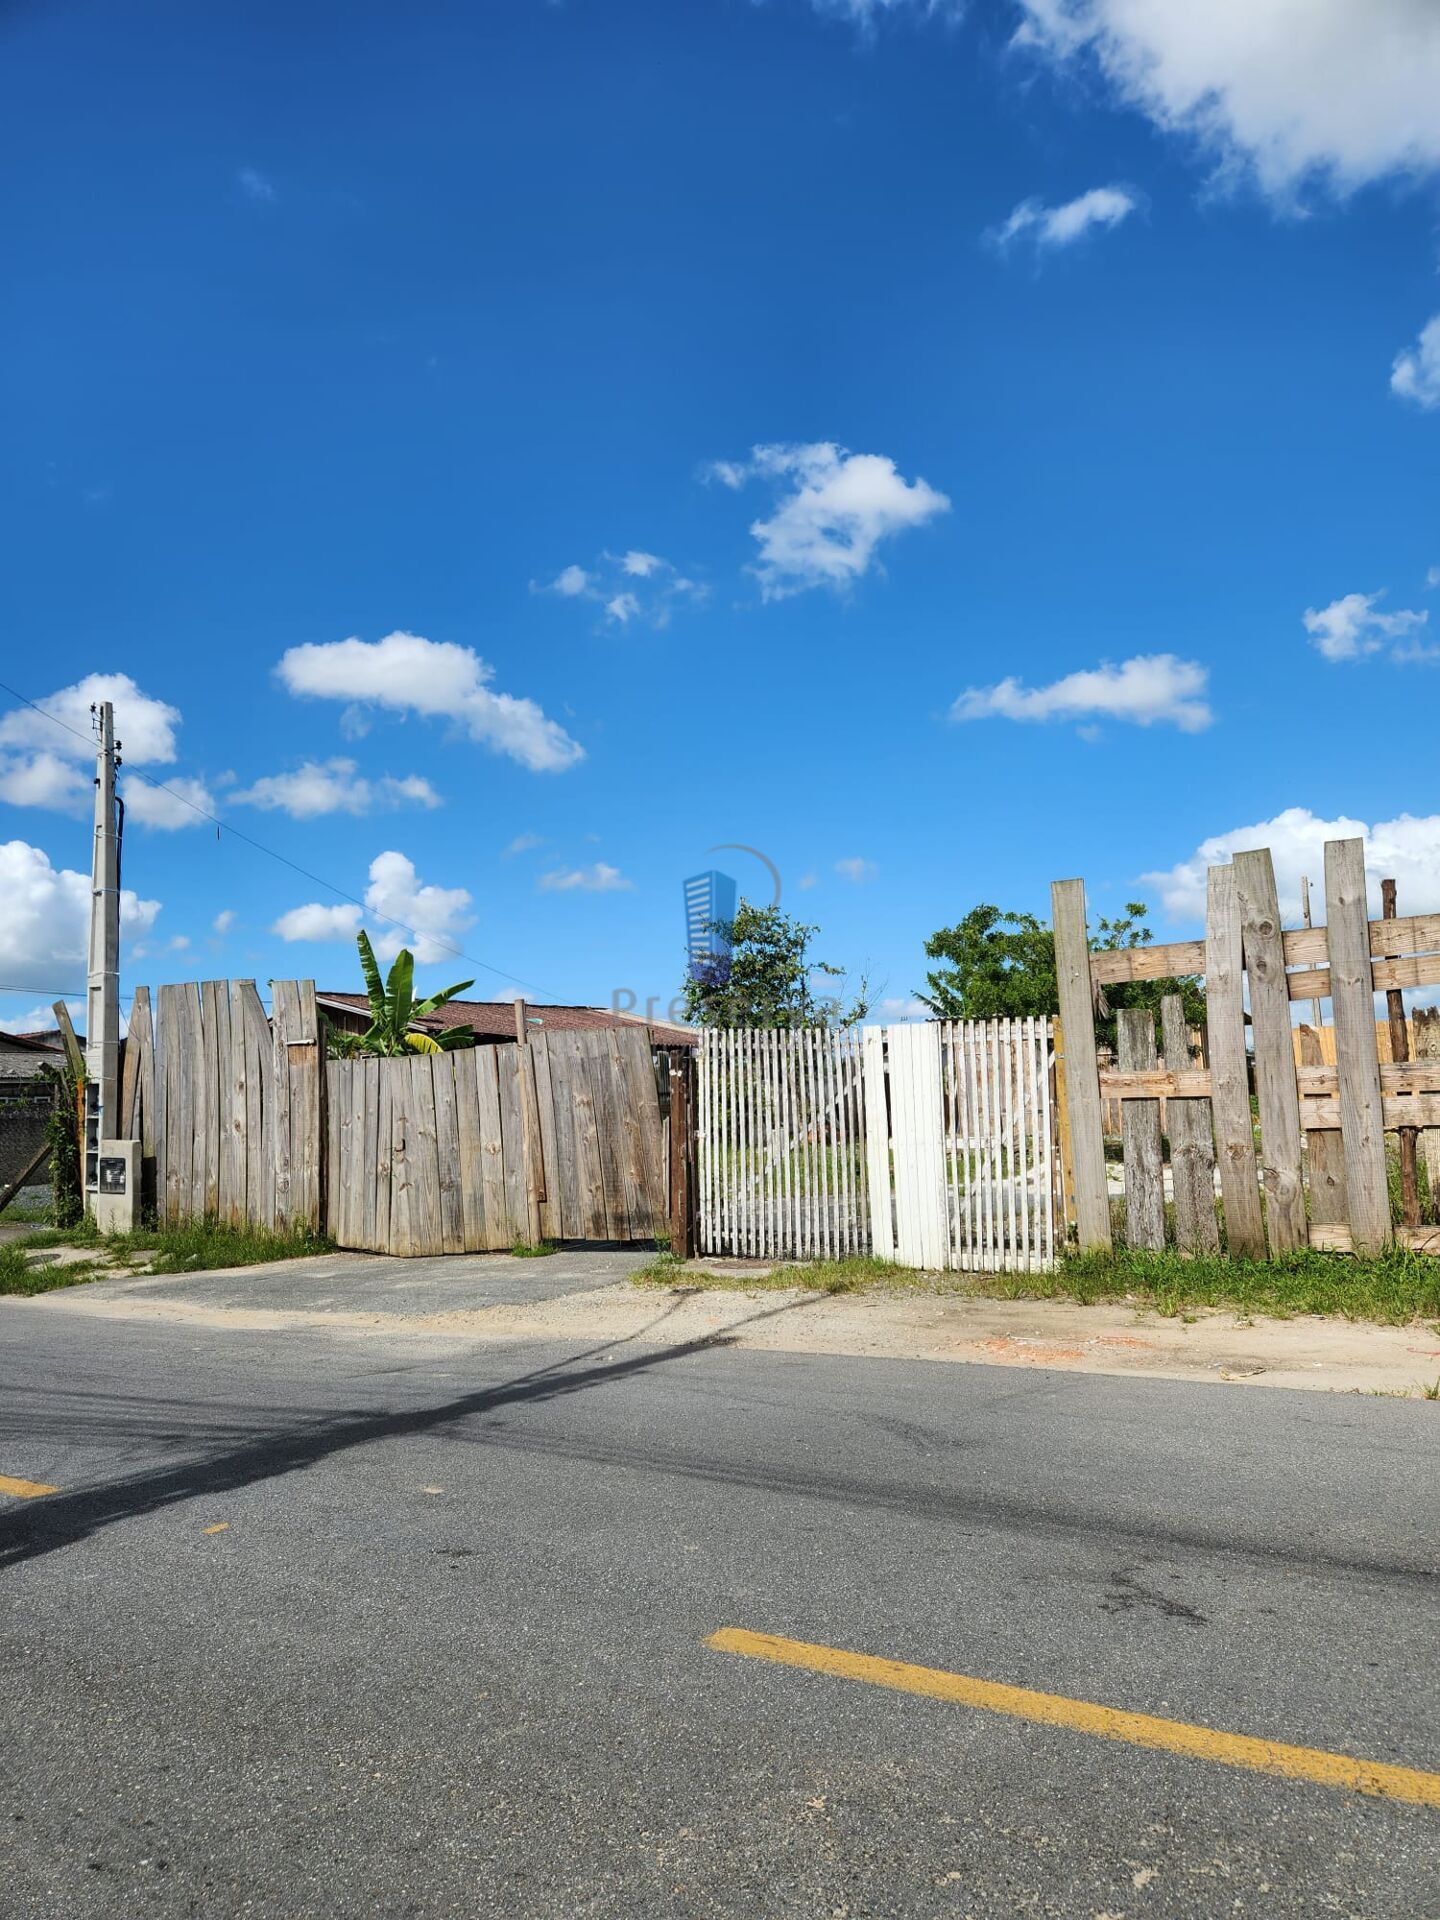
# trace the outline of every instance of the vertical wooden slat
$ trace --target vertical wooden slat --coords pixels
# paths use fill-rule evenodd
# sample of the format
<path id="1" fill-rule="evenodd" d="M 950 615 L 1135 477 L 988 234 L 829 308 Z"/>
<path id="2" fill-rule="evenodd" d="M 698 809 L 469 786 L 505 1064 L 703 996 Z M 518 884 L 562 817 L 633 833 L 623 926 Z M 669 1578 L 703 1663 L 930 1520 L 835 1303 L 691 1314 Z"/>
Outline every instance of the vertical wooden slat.
<path id="1" fill-rule="evenodd" d="M 887 1109 L 883 1027 L 867 1027 L 862 1035 L 866 1157 L 871 1247 L 877 1259 L 889 1261 L 895 1257 L 890 1174 L 890 1130 Z"/>
<path id="2" fill-rule="evenodd" d="M 435 1088 L 432 1057 L 424 1054 L 412 1056 L 408 1062 L 410 1078 L 411 1126 L 408 1134 L 411 1163 L 411 1235 L 415 1254 L 432 1255 L 444 1252 L 441 1224 Z"/>
<path id="3" fill-rule="evenodd" d="M 325 1229 L 327 1234 L 341 1245 L 340 1229 L 345 1177 L 341 1151 L 341 1127 L 339 1121 L 339 1090 L 343 1081 L 344 1060 L 336 1059 L 327 1062 L 326 1071 L 328 1127 L 326 1140 L 327 1162 Z"/>
<path id="4" fill-rule="evenodd" d="M 187 1087 L 189 1118 L 194 1134 L 189 1211 L 191 1218 L 199 1219 L 214 1214 L 213 1186 L 218 1148 L 218 1109 L 211 1097 L 214 1073 L 213 1028 L 207 1022 L 203 983 L 186 986 L 184 1000 L 188 1033 L 187 1058 Z"/>
<path id="5" fill-rule="evenodd" d="M 162 986 L 157 989 L 153 1017 L 153 1032 L 155 1107 L 155 1200 L 157 1219 L 167 1222 L 171 1217 L 173 1169 L 169 1157 L 168 1111 L 171 1088 L 170 1051 L 171 1047 L 169 989 Z"/>
<path id="6" fill-rule="evenodd" d="M 1054 1022 L 1042 1020 L 1038 1066 L 1041 1095 L 1041 1129 L 1040 1134 L 1042 1165 L 1044 1171 L 1043 1194 L 1045 1229 L 1044 1261 L 1047 1267 L 1054 1266 L 1059 1250 L 1059 1238 L 1064 1232 L 1063 1192 L 1060 1209 L 1056 1207 L 1056 1170 L 1053 1147 L 1057 1136 L 1051 1101 L 1051 1077 L 1049 1061 L 1054 1049 Z"/>
<path id="7" fill-rule="evenodd" d="M 1392 1235 L 1386 1168 L 1367 904 L 1363 840 L 1351 839 L 1325 843 L 1327 934 L 1349 1222 L 1355 1252 L 1376 1252 L 1390 1243 Z"/>
<path id="8" fill-rule="evenodd" d="M 505 1169 L 505 1151 L 499 1089 L 500 1057 L 509 1050 L 498 1046 L 485 1046 L 474 1049 L 486 1250 L 500 1250 L 512 1246 L 518 1234 L 510 1215 Z M 558 1170 L 562 1186 L 574 1181 L 574 1157 L 569 1105 L 569 1080 L 563 1077 L 565 1056 L 557 1057 L 557 1048 L 551 1044 L 550 1061 L 555 1100 Z M 560 1238 L 579 1237 L 572 1190 L 562 1194 Z"/>
<path id="9" fill-rule="evenodd" d="M 556 1166 L 557 1155 L 554 1098 L 550 1069 L 549 1034 L 542 1028 L 531 1032 L 529 1040 L 531 1072 L 536 1100 L 540 1149 L 539 1164 L 542 1187 L 540 1202 L 540 1230 L 546 1240 L 558 1240 L 561 1236 L 559 1223 L 561 1214 Z M 635 1028 L 632 1035 L 637 1041 L 648 1046 L 644 1031 Z"/>
<path id="10" fill-rule="evenodd" d="M 1219 1252 L 1219 1235 L 1215 1204 L 1214 1174 L 1215 1170 L 1211 1107 L 1209 1100 L 1171 1098 L 1166 1105 L 1166 1121 L 1170 1144 L 1176 1244 L 1184 1252 L 1210 1254 Z M 1161 1003 L 1162 1033 L 1166 1068 L 1173 1072 L 1189 1070 L 1193 1064 L 1181 996 L 1166 994 Z"/>
<path id="11" fill-rule="evenodd" d="M 1398 1130 L 1401 1223 L 1407 1227 L 1417 1227 L 1420 1222 L 1418 1186 L 1418 1136 L 1416 1128 L 1402 1126 Z M 1389 988 L 1386 993 L 1387 1019 L 1390 1044 L 1390 1061 L 1403 1064 L 1410 1059 L 1409 1030 L 1405 1014 L 1403 991 Z M 1393 877 L 1382 880 L 1382 920 L 1391 921 L 1397 917 L 1397 886 Z M 1374 956 L 1374 943 L 1372 939 L 1372 960 Z"/>
<path id="12" fill-rule="evenodd" d="M 360 1098 L 357 1104 L 362 1144 L 362 1191 L 360 1229 L 364 1248 L 376 1251 L 381 1250 L 378 1225 L 380 1148 L 378 1102 L 379 1077 L 376 1070 L 380 1062 L 362 1058 L 357 1064 L 357 1077 L 360 1083 Z"/>
<path id="13" fill-rule="evenodd" d="M 440 1241 L 443 1253 L 451 1254 L 465 1251 L 464 1208 L 461 1181 L 460 1143 L 455 1054 L 443 1052 L 431 1057 L 435 1102 Z"/>
<path id="14" fill-rule="evenodd" d="M 466 1251 L 481 1251 L 486 1249 L 484 1186 L 476 1060 L 479 1053 L 488 1049 L 472 1048 L 455 1054 L 458 1146 L 463 1240 Z M 549 1085 L 547 1057 L 546 1074 L 547 1091 Z"/>
<path id="15" fill-rule="evenodd" d="M 356 1215 L 364 1173 L 362 1151 L 355 1135 L 355 1094 L 361 1063 L 355 1059 L 345 1059 L 336 1063 L 334 1076 L 330 1083 L 330 1132 L 338 1137 L 337 1170 L 340 1188 L 335 1214 L 335 1236 L 339 1245 L 346 1248 L 355 1248 L 363 1244 L 357 1232 Z"/>
<path id="16" fill-rule="evenodd" d="M 1272 859 L 1268 848 L 1237 853 L 1233 861 L 1245 967 L 1248 981 L 1261 1138 L 1261 1175 L 1267 1199 L 1266 1222 L 1271 1253 L 1290 1251 L 1308 1242 L 1302 1176 L 1299 1107 L 1279 908 Z"/>
<path id="17" fill-rule="evenodd" d="M 1339 1130 L 1329 1129 L 1304 1130 L 1311 1224 L 1345 1224 L 1348 1219 L 1343 1138 Z M 1325 1065 L 1325 1049 L 1317 1028 L 1307 1023 L 1297 1029 L 1296 1042 L 1301 1065 Z M 1302 1096 L 1302 1121 L 1307 1102 Z"/>
<path id="18" fill-rule="evenodd" d="M 1421 1008 L 1416 1007 L 1411 1017 L 1415 1059 L 1440 1060 L 1440 1007 Z M 1420 1137 L 1421 1159 L 1426 1169 L 1429 1198 L 1429 1217 L 1432 1223 L 1440 1219 L 1440 1127 L 1422 1130 Z"/>
<path id="19" fill-rule="evenodd" d="M 321 1087 L 323 1052 L 320 1041 L 320 1025 L 313 979 L 293 983 L 296 1029 L 292 1036 L 288 1057 L 291 1093 L 292 1159 L 292 1199 L 297 1225 L 312 1231 L 319 1227 L 321 1172 Z"/>
<path id="20" fill-rule="evenodd" d="M 529 1213 L 526 1184 L 523 1120 L 518 1050 L 512 1047 L 496 1048 L 506 1210 L 511 1236 L 508 1244 L 529 1239 Z M 578 1034 L 568 1032 L 563 1035 L 569 1054 L 576 1105 L 590 1102 L 583 1061 L 578 1055 Z M 581 1237 L 596 1237 L 587 1221 Z"/>
<path id="21" fill-rule="evenodd" d="M 237 980 L 232 987 L 232 1025 L 242 1029 L 246 1084 L 246 1218 L 254 1224 L 268 1228 L 274 1225 L 274 1172 L 271 1136 L 273 1125 L 273 1058 L 270 1025 L 253 980 Z"/>
<path id="22" fill-rule="evenodd" d="M 412 1222 L 413 1170 L 411 1113 L 412 1107 L 410 1062 L 401 1058 L 381 1062 L 389 1085 L 391 1105 L 391 1152 L 390 1249 L 396 1255 L 407 1256 L 417 1251 Z"/>
<path id="23" fill-rule="evenodd" d="M 1242 935 L 1234 866 L 1224 865 L 1208 869 L 1205 957 L 1207 1051 L 1209 1055 L 1212 1087 L 1211 1106 L 1221 1184 L 1227 1251 L 1235 1256 L 1264 1257 L 1265 1239 L 1250 1101 L 1248 1056 L 1244 1028 Z"/>
<path id="24" fill-rule="evenodd" d="M 1066 1043 L 1066 1085 L 1074 1175 L 1078 1239 L 1081 1247 L 1107 1249 L 1112 1245 L 1104 1156 L 1102 1118 L 1095 1045 L 1093 1000 L 1083 879 L 1053 882 L 1051 890 L 1059 1006 Z"/>
<path id="25" fill-rule="evenodd" d="M 274 1180 L 274 1211 L 276 1226 L 284 1231 L 293 1225 L 292 1190 L 294 1179 L 292 1160 L 291 1087 L 289 1067 L 289 1042 L 295 1026 L 292 983 L 273 980 L 271 1019 L 272 1047 L 272 1112 L 271 1145 Z"/>
<path id="26" fill-rule="evenodd" d="M 393 1100 L 393 1076 L 385 1059 L 365 1062 L 365 1070 L 371 1081 L 375 1114 L 375 1204 L 374 1247 L 379 1252 L 393 1252 L 391 1217 L 392 1194 Z"/>
<path id="27" fill-rule="evenodd" d="M 1163 1250 L 1165 1243 L 1165 1220 L 1159 1100 L 1124 1099 L 1122 1117 L 1127 1244 L 1131 1249 Z M 1121 1009 L 1117 1015 L 1119 1068 L 1123 1072 L 1145 1071 L 1157 1065 L 1153 1015 L 1148 1009 Z"/>

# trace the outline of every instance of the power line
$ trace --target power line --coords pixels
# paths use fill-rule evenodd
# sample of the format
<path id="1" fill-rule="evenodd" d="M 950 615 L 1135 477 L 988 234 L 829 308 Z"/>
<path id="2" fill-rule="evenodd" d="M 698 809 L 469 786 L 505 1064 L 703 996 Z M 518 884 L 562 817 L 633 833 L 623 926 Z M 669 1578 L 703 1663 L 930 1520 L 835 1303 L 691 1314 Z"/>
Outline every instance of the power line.
<path id="1" fill-rule="evenodd" d="M 126 768 L 130 777 L 139 779 L 156 791 L 164 793 L 215 825 L 217 832 L 227 833 L 354 906 L 373 920 L 396 929 L 416 939 L 428 939 L 448 953 L 516 985 L 533 988 L 534 984 L 413 926 L 371 909 L 365 902 L 227 822 L 183 793 L 135 768 Z M 0 688 L 48 721 L 89 744 L 89 737 L 1 679 Z M 23 992 L 33 989 L 14 989 Z"/>

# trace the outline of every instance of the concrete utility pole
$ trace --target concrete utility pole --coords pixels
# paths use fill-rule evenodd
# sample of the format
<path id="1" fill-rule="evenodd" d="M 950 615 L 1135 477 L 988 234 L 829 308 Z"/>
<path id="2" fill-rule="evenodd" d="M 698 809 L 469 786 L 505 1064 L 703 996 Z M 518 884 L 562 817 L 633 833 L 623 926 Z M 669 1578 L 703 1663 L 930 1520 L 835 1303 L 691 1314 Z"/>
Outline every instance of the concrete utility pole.
<path id="1" fill-rule="evenodd" d="M 93 1211 L 99 1176 L 100 1141 L 118 1133 L 120 848 L 115 781 L 118 759 L 112 703 L 104 702 L 92 708 L 97 734 L 94 829 L 86 1018 L 85 1188 L 87 1209 Z"/>

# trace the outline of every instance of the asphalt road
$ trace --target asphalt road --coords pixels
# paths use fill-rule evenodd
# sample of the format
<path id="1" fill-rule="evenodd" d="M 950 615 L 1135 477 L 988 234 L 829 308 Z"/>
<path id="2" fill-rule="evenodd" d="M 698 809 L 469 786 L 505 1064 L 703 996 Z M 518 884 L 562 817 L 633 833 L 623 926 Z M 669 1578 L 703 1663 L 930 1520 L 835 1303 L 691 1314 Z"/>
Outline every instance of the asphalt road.
<path id="1" fill-rule="evenodd" d="M 1440 1408 L 1418 1403 L 970 1367 L 628 1344 L 599 1351 L 91 1320 L 38 1302 L 0 1304 L 0 1473 L 60 1488 L 42 1499 L 0 1499 L 0 1913 L 8 1920 L 117 1916 L 702 1915 L 1425 1916 L 1440 1914 L 1440 1813 L 716 1652 L 704 1642 L 720 1627 L 753 1629 L 1215 1728 L 1422 1769 L 1439 1769 Z"/>

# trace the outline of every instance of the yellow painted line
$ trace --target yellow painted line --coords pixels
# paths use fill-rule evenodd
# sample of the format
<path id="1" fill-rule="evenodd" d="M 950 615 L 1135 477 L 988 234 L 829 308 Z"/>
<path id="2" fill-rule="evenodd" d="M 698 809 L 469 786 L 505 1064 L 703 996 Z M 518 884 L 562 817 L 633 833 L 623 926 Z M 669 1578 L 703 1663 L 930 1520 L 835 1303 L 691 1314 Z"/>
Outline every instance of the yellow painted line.
<path id="1" fill-rule="evenodd" d="M 735 1628 L 722 1628 L 706 1639 L 711 1648 L 920 1695 L 1025 1720 L 1068 1728 L 1088 1735 L 1418 1805 L 1440 1808 L 1440 1774 L 1230 1733 L 934 1669 Z"/>
<path id="2" fill-rule="evenodd" d="M 38 1483 L 23 1479 L 0 1475 L 0 1494 L 5 1494 L 24 1499 L 37 1498 L 56 1493 L 60 1491 L 58 1487 L 43 1483 Z"/>
<path id="3" fill-rule="evenodd" d="M 221 1531 L 228 1529 L 230 1523 L 226 1522 L 221 1522 L 205 1527 L 203 1530 L 206 1535 L 214 1535 Z"/>

